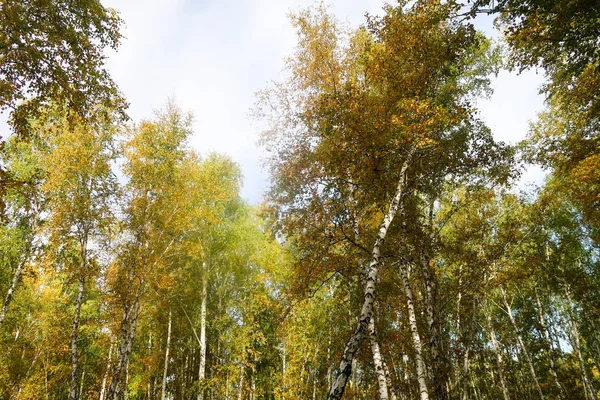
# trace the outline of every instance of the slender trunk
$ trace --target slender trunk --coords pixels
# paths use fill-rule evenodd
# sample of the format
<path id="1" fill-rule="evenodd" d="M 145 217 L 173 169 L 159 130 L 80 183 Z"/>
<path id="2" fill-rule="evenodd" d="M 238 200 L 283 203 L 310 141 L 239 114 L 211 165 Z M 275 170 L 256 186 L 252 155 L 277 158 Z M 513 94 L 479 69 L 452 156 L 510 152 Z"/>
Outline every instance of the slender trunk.
<path id="1" fill-rule="evenodd" d="M 511 324 L 513 327 L 517 336 L 517 340 L 520 347 L 526 359 L 529 368 L 530 374 L 534 382 L 536 389 L 541 400 L 544 400 L 544 396 L 539 383 L 533 364 L 532 360 L 521 336 L 519 329 L 513 316 L 511 308 L 506 295 L 506 291 L 502 287 L 501 291 L 503 302 L 510 320 Z"/>
<path id="2" fill-rule="evenodd" d="M 165 400 L 166 395 L 166 391 L 168 371 L 169 356 L 170 348 L 171 337 L 172 319 L 172 313 L 173 312 L 169 311 L 167 337 L 165 353 L 165 359 L 164 364 L 162 381 L 161 400 Z"/>
<path id="3" fill-rule="evenodd" d="M 0 326 L 2 326 L 7 314 L 9 306 L 12 301 L 16 288 L 20 280 L 23 269 L 28 260 L 31 253 L 33 237 L 33 232 L 35 229 L 36 225 L 34 222 L 31 227 L 31 231 L 30 236 L 25 240 L 27 240 L 25 248 L 22 257 L 17 265 L 7 292 L 5 296 L 1 311 L 0 312 Z"/>
<path id="4" fill-rule="evenodd" d="M 239 383 L 238 400 L 242 400 L 243 396 L 243 392 L 244 376 L 244 370 L 243 365 L 240 365 L 240 379 Z"/>
<path id="5" fill-rule="evenodd" d="M 99 400 L 103 400 L 105 399 L 106 391 L 106 386 L 109 373 L 110 373 L 112 357 L 113 345 L 112 339 L 109 347 L 108 360 L 107 367 L 105 373 L 103 377 L 100 394 Z"/>
<path id="6" fill-rule="evenodd" d="M 147 351 L 148 357 L 151 357 L 152 353 L 152 332 L 150 332 L 148 336 L 148 346 Z M 147 386 L 147 393 L 148 399 L 151 399 L 152 395 L 152 379 L 148 379 Z M 146 369 L 149 377 L 151 376 L 150 365 L 148 365 Z"/>
<path id="7" fill-rule="evenodd" d="M 198 380 L 200 385 L 197 397 L 197 400 L 204 400 L 204 392 L 203 387 L 205 376 L 206 354 L 206 316 L 207 294 L 207 272 L 206 265 L 204 262 L 203 265 L 202 290 L 201 297 L 200 336 L 200 357 L 198 375 Z"/>
<path id="8" fill-rule="evenodd" d="M 407 157 L 400 172 L 400 178 L 397 185 L 395 194 L 390 203 L 388 211 L 380 225 L 371 256 L 364 293 L 364 299 L 359 320 L 358 327 L 348 341 L 345 348 L 339 366 L 339 372 L 330 389 L 328 396 L 328 400 L 340 400 L 343 395 L 347 381 L 352 372 L 352 361 L 367 333 L 369 321 L 373 313 L 373 305 L 376 292 L 375 288 L 379 273 L 379 261 L 382 247 L 386 237 L 388 229 L 398 210 L 402 198 L 406 174 L 412 154 L 412 150 Z"/>
<path id="9" fill-rule="evenodd" d="M 378 340 L 376 335 L 375 322 L 375 316 L 373 315 L 370 319 L 368 329 L 369 327 L 369 339 L 373 356 L 373 360 L 376 372 L 378 385 L 378 396 L 380 400 L 388 400 L 388 390 L 383 361 Z"/>
<path id="10" fill-rule="evenodd" d="M 82 370 L 82 375 L 80 380 L 79 391 L 79 398 L 82 398 L 84 384 L 85 378 L 85 370 Z"/>
<path id="11" fill-rule="evenodd" d="M 404 286 L 406 298 L 407 298 L 407 307 L 409 323 L 414 348 L 417 373 L 417 378 L 421 400 L 429 400 L 429 394 L 426 383 L 426 368 L 423 357 L 423 353 L 421 339 L 418 330 L 412 292 L 410 285 L 407 267 L 405 263 L 401 263 L 400 269 Z"/>
<path id="12" fill-rule="evenodd" d="M 79 398 L 78 381 L 79 370 L 78 361 L 78 337 L 80 320 L 81 308 L 83 302 L 85 286 L 85 273 L 83 269 L 85 262 L 85 258 L 82 258 L 82 267 L 78 281 L 78 293 L 75 308 L 71 336 L 71 352 L 72 366 L 70 387 L 69 396 L 69 400 L 76 400 Z"/>
<path id="13" fill-rule="evenodd" d="M 567 290 L 568 308 L 570 323 L 570 337 L 572 346 L 577 356 L 579 366 L 582 372 L 582 378 L 584 385 L 584 389 L 586 392 L 586 397 L 588 397 L 592 400 L 598 400 L 596 393 L 588 376 L 583 356 L 581 351 L 580 338 L 572 302 L 571 296 L 569 291 Z"/>
<path id="14" fill-rule="evenodd" d="M 315 369 L 313 369 L 313 387 L 312 396 L 312 400 L 316 400 L 317 386 L 317 370 Z"/>
<path id="15" fill-rule="evenodd" d="M 457 338 L 455 341 L 455 355 L 453 364 L 454 370 L 454 390 L 457 394 L 457 399 L 459 391 L 462 391 L 461 397 L 466 397 L 461 379 L 459 362 L 461 346 L 461 342 L 463 341 L 461 328 L 462 330 L 461 307 L 463 286 L 462 279 L 462 265 L 459 265 L 458 278 L 458 292 L 456 304 L 456 334 Z M 466 347 L 463 343 L 463 356 L 466 351 Z"/>
<path id="16" fill-rule="evenodd" d="M 551 338 L 550 338 L 545 319 L 544 312 L 541 301 L 540 301 L 537 290 L 534 290 L 535 294 L 538 311 L 539 319 L 543 336 L 545 340 L 548 353 L 548 358 L 550 366 L 550 372 L 553 377 L 556 386 L 558 390 L 560 400 L 566 399 L 566 395 L 563 387 L 558 378 L 556 370 L 555 358 L 553 352 L 553 348 Z"/>
<path id="17" fill-rule="evenodd" d="M 390 400 L 397 400 L 397 395 L 395 389 L 393 385 L 390 371 L 385 360 L 385 359 L 382 358 L 382 362 L 384 370 L 387 387 L 389 392 L 389 396 Z"/>
<path id="18" fill-rule="evenodd" d="M 131 353 L 136 330 L 140 306 L 140 300 L 138 295 L 132 303 L 126 307 L 121 325 L 121 334 L 119 348 L 119 356 L 117 360 L 107 395 L 107 400 L 120 400 L 123 396 L 123 390 L 127 383 L 127 377 L 129 357 Z M 125 377 L 125 383 L 123 381 Z"/>
<path id="19" fill-rule="evenodd" d="M 496 356 L 499 377 L 503 393 L 504 400 L 510 400 L 507 384 L 505 378 L 504 371 L 503 362 L 496 336 L 493 326 L 492 321 L 491 314 L 487 314 L 487 321 L 488 329 L 492 344 L 492 348 Z"/>
<path id="20" fill-rule="evenodd" d="M 15 271 L 12 278 L 11 283 L 4 300 L 2 308 L 0 312 L 0 327 L 4 321 L 7 314 L 8 308 L 12 300 L 15 291 L 21 276 L 22 270 L 26 261 L 27 257 L 23 257 L 23 259 L 19 262 Z"/>
<path id="21" fill-rule="evenodd" d="M 424 252 L 421 257 L 421 269 L 426 291 L 425 301 L 426 309 L 426 316 L 429 334 L 429 346 L 431 353 L 431 358 L 433 377 L 434 393 L 436 400 L 448 400 L 448 394 L 446 387 L 447 380 L 445 364 L 441 351 L 441 347 L 438 322 L 436 307 L 437 289 L 437 280 L 435 275 L 430 266 L 430 258 L 427 248 L 423 248 Z"/>
<path id="22" fill-rule="evenodd" d="M 255 396 L 256 386 L 255 377 L 256 373 L 255 366 L 253 366 L 251 370 L 251 384 L 250 388 L 251 388 L 250 396 L 250 400 L 254 400 Z"/>
<path id="23" fill-rule="evenodd" d="M 479 310 L 479 297 L 476 293 L 473 297 L 472 314 L 471 320 L 469 322 L 469 326 L 467 336 L 464 342 L 463 362 L 462 369 L 462 378 L 461 376 L 462 384 L 462 400 L 467 400 L 468 398 L 469 370 L 469 363 L 470 349 L 473 338 L 475 331 L 475 321 L 477 317 Z M 470 381 L 472 382 L 472 378 Z"/>

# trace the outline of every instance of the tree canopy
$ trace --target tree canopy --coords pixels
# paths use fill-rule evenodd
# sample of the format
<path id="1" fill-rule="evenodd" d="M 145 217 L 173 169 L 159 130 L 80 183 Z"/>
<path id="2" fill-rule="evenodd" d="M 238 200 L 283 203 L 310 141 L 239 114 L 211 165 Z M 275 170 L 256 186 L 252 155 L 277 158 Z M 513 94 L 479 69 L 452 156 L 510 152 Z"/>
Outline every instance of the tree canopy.
<path id="1" fill-rule="evenodd" d="M 521 399 L 597 400 L 600 387 L 600 193 L 598 145 L 598 5 L 588 1 L 538 0 L 479 0 L 466 12 L 463 4 L 433 0 L 402 1 L 385 7 L 381 16 L 366 15 L 362 26 L 342 25 L 322 3 L 289 15 L 298 37 L 295 51 L 287 58 L 283 78 L 257 93 L 254 114 L 265 129 L 261 137 L 271 184 L 262 204 L 250 205 L 241 194 L 244 179 L 240 165 L 227 155 L 191 148 L 195 117 L 171 101 L 144 120 L 126 121 L 123 99 L 104 67 L 104 49 L 118 47 L 122 22 L 117 12 L 96 1 L 0 1 L 0 107 L 11 110 L 10 125 L 16 132 L 0 144 L 0 399 L 150 399 L 240 400 L 311 399 L 448 400 Z M 479 100 L 492 92 L 492 77 L 505 67 L 515 69 L 540 68 L 546 75 L 546 106 L 521 144 L 497 141 L 478 111 Z M 508 51 L 474 28 L 473 21 L 482 11 L 495 14 Z M 537 163 L 548 170 L 547 180 L 537 188 L 521 189 L 516 182 L 526 163 Z"/>

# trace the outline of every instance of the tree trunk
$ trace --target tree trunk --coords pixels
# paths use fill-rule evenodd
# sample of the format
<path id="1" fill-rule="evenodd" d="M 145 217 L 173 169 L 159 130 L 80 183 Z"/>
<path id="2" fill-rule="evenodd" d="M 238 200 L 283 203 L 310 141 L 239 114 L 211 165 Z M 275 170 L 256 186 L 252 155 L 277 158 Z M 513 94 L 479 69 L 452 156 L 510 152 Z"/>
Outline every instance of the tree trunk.
<path id="1" fill-rule="evenodd" d="M 242 400 L 243 396 L 243 392 L 244 376 L 244 370 L 243 365 L 240 365 L 240 379 L 239 383 L 238 400 Z"/>
<path id="2" fill-rule="evenodd" d="M 170 348 L 171 337 L 172 319 L 172 313 L 170 309 L 169 313 L 168 324 L 167 337 L 165 353 L 165 359 L 164 364 L 162 381 L 161 400 L 165 400 L 166 396 L 166 391 L 168 371 L 169 356 Z"/>
<path id="3" fill-rule="evenodd" d="M 371 256 L 364 293 L 364 299 L 359 320 L 358 327 L 348 341 L 345 348 L 339 366 L 339 372 L 329 391 L 328 400 L 340 400 L 344 392 L 347 381 L 352 372 L 352 361 L 360 345 L 367 334 L 369 321 L 373 313 L 373 307 L 376 291 L 375 289 L 379 274 L 379 261 L 382 247 L 386 237 L 388 229 L 398 210 L 402 198 L 406 174 L 413 151 L 412 149 L 404 163 L 400 172 L 400 177 L 396 189 L 395 194 L 390 202 L 388 211 L 381 224 L 372 251 Z"/>
<path id="4" fill-rule="evenodd" d="M 402 263 L 400 266 L 401 273 L 407 300 L 407 309 L 409 322 L 415 355 L 417 374 L 417 379 L 419 387 L 420 397 L 421 400 L 429 400 L 429 394 L 426 382 L 426 368 L 423 357 L 422 344 L 418 330 L 412 292 L 410 285 L 406 263 Z"/>
<path id="5" fill-rule="evenodd" d="M 550 372 L 553 377 L 554 381 L 559 393 L 559 398 L 562 400 L 566 399 L 566 395 L 564 389 L 559 381 L 558 376 L 556 370 L 555 358 L 553 352 L 553 347 L 552 343 L 547 327 L 545 319 L 544 312 L 541 301 L 540 301 L 537 290 L 534 290 L 535 294 L 538 311 L 542 333 L 545 339 L 548 353 L 548 358 L 550 366 Z"/>
<path id="6" fill-rule="evenodd" d="M 378 385 L 378 396 L 380 400 L 389 400 L 387 384 L 383 362 L 379 344 L 376 334 L 375 323 L 375 316 L 373 315 L 370 319 L 368 329 L 369 327 L 369 339 L 373 356 L 373 360 L 376 372 Z"/>
<path id="7" fill-rule="evenodd" d="M 198 375 L 199 389 L 197 397 L 197 400 L 204 400 L 204 393 L 203 386 L 205 377 L 206 355 L 206 316 L 207 294 L 207 271 L 206 264 L 203 263 L 202 291 L 201 296 L 201 305 L 200 328 L 200 357 Z"/>
<path id="8" fill-rule="evenodd" d="M 78 293 L 76 301 L 71 336 L 71 352 L 72 366 L 70 387 L 69 396 L 69 400 L 77 400 L 79 397 L 78 373 L 79 375 L 78 360 L 78 338 L 81 309 L 84 297 L 85 283 L 85 272 L 83 268 L 85 265 L 85 258 L 81 260 L 82 267 L 78 281 Z"/>
<path id="9" fill-rule="evenodd" d="M 105 373 L 103 377 L 100 394 L 99 400 L 103 400 L 105 399 L 106 391 L 106 386 L 111 367 L 113 344 L 112 339 L 109 347 L 108 360 L 107 367 Z"/>
<path id="10" fill-rule="evenodd" d="M 14 295 L 17 286 L 20 279 L 23 268 L 28 258 L 28 255 L 24 255 L 21 261 L 18 263 L 12 278 L 11 283 L 5 296 L 2 308 L 0 312 L 0 327 L 4 321 L 7 314 L 8 309 Z"/>
<path id="11" fill-rule="evenodd" d="M 467 336 L 464 342 L 463 362 L 462 369 L 462 375 L 461 379 L 462 385 L 462 400 L 468 400 L 468 389 L 469 381 L 473 381 L 468 379 L 469 375 L 469 363 L 470 349 L 473 338 L 475 331 L 475 323 L 479 310 L 479 306 L 480 302 L 478 293 L 473 296 L 472 312 L 472 316 L 469 324 Z"/>
<path id="12" fill-rule="evenodd" d="M 390 398 L 390 400 L 397 400 L 397 396 L 396 391 L 392 382 L 391 374 L 386 362 L 385 363 L 385 359 L 382 359 L 383 366 L 385 374 L 385 376 Z"/>
<path id="13" fill-rule="evenodd" d="M 568 308 L 571 334 L 568 336 L 570 337 L 572 346 L 577 356 L 579 366 L 582 372 L 582 378 L 584 385 L 584 390 L 587 392 L 586 397 L 588 397 L 592 400 L 598 400 L 596 393 L 589 379 L 586 368 L 583 356 L 581 351 L 580 338 L 574 311 L 573 310 L 573 305 L 570 293 L 567 289 Z"/>
<path id="14" fill-rule="evenodd" d="M 82 370 L 82 375 L 80 380 L 79 389 L 79 398 L 82 398 L 83 394 L 84 383 L 85 379 L 85 369 Z M 84 365 L 85 367 L 85 364 Z"/>
<path id="15" fill-rule="evenodd" d="M 501 291 L 503 302 L 506 308 L 508 316 L 517 336 L 517 340 L 520 347 L 526 359 L 532 379 L 533 379 L 536 389 L 541 400 L 544 400 L 544 396 L 539 383 L 533 364 L 532 360 L 522 338 L 515 320 L 512 314 L 512 310 L 509 303 L 506 295 L 506 291 L 502 287 Z"/>
<path id="16" fill-rule="evenodd" d="M 119 355 L 108 391 L 107 400 L 121 400 L 123 396 L 123 381 L 127 374 L 129 358 L 131 353 L 137 325 L 137 321 L 139 313 L 140 305 L 139 292 L 135 299 L 130 305 L 126 306 L 121 326 L 121 335 L 119 347 Z"/>
<path id="17" fill-rule="evenodd" d="M 493 327 L 492 321 L 491 314 L 487 314 L 487 321 L 488 329 L 492 344 L 492 348 L 496 356 L 499 377 L 503 393 L 504 400 L 510 400 L 510 398 L 505 378 L 502 357 Z"/>
<path id="18" fill-rule="evenodd" d="M 429 345 L 431 353 L 431 358 L 433 377 L 434 393 L 436 400 L 448 400 L 448 394 L 446 389 L 447 377 L 444 359 L 441 353 L 441 347 L 436 306 L 437 294 L 437 280 L 435 274 L 431 269 L 429 251 L 424 247 L 420 262 L 420 264 L 426 291 L 425 301 L 426 309 L 426 316 L 430 340 Z"/>

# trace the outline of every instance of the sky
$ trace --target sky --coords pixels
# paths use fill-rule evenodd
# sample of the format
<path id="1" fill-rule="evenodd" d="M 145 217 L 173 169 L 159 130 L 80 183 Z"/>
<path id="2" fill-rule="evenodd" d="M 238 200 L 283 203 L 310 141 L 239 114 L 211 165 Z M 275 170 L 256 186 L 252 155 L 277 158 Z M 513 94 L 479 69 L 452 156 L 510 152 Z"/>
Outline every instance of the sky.
<path id="1" fill-rule="evenodd" d="M 263 152 L 257 143 L 260 127 L 249 116 L 257 91 L 265 88 L 269 82 L 283 80 L 284 57 L 291 56 L 296 42 L 296 35 L 287 17 L 289 13 L 314 4 L 315 0 L 104 0 L 102 4 L 117 9 L 125 22 L 123 29 L 124 38 L 118 51 L 109 53 L 107 66 L 115 81 L 130 103 L 129 114 L 134 121 L 152 117 L 153 111 L 162 107 L 171 99 L 184 110 L 194 113 L 194 132 L 189 144 L 203 155 L 213 151 L 227 154 L 241 166 L 244 177 L 242 194 L 252 205 L 260 202 L 268 185 L 268 175 L 261 163 Z M 543 107 L 543 98 L 537 93 L 544 75 L 530 70 L 520 75 L 503 71 L 492 82 L 494 93 L 491 98 L 479 101 L 481 116 L 492 130 L 496 139 L 515 143 L 526 136 L 529 123 Z M 364 13 L 381 14 L 384 0 L 331 0 L 326 2 L 335 17 L 355 28 L 365 21 Z M 544 175 L 537 167 L 528 168 L 520 184 L 540 183 Z M 491 36 L 498 37 L 490 18 L 484 17 L 477 21 L 477 26 Z"/>

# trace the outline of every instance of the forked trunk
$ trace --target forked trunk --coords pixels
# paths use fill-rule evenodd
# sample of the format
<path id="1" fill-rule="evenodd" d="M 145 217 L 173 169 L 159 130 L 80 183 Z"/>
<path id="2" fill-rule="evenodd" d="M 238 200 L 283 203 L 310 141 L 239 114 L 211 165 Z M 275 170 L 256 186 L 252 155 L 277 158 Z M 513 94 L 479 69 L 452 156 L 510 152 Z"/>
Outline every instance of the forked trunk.
<path id="1" fill-rule="evenodd" d="M 346 345 L 339 365 L 338 374 L 329 391 L 328 400 L 339 400 L 342 398 L 346 384 L 352 372 L 352 361 L 361 344 L 368 332 L 368 323 L 372 316 L 376 291 L 375 289 L 379 274 L 379 261 L 382 247 L 386 237 L 388 229 L 398 210 L 402 198 L 406 174 L 412 154 L 412 149 L 404 163 L 400 172 L 400 176 L 395 193 L 390 202 L 388 211 L 380 225 L 371 256 L 364 292 L 364 299 L 359 320 L 358 326 Z"/>
<path id="2" fill-rule="evenodd" d="M 138 295 L 133 302 L 125 309 L 123 319 L 121 325 L 121 334 L 119 348 L 119 355 L 112 377 L 107 396 L 107 400 L 121 400 L 123 397 L 123 392 L 124 388 L 127 384 L 127 378 L 129 358 L 132 351 L 133 342 L 135 335 L 140 306 L 140 300 Z"/>

